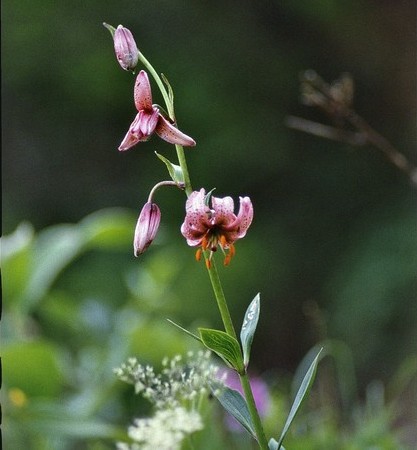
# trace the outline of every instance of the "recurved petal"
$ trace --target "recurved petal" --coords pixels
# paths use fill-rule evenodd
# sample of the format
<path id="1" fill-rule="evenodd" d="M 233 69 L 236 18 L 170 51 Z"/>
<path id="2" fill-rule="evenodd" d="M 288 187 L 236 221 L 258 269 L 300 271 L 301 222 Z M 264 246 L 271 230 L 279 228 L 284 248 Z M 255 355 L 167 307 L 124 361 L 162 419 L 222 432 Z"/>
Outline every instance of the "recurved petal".
<path id="1" fill-rule="evenodd" d="M 205 190 L 201 189 L 200 191 L 193 191 L 188 198 L 186 204 L 186 216 L 180 230 L 185 238 L 186 238 L 189 245 L 198 245 L 206 232 L 210 225 L 208 219 L 208 217 L 210 210 L 204 202 L 205 196 Z"/>
<path id="2" fill-rule="evenodd" d="M 177 128 L 173 125 L 160 114 L 159 113 L 159 118 L 158 123 L 155 130 L 156 134 L 166 141 L 172 144 L 176 144 L 184 146 L 195 146 L 196 142 L 190 137 L 183 133 Z"/>
<path id="3" fill-rule="evenodd" d="M 239 239 L 244 237 L 253 219 L 253 206 L 251 201 L 249 197 L 240 197 L 240 206 L 238 214 L 235 220 L 224 228 L 229 231 L 236 232 L 234 239 Z"/>
<path id="4" fill-rule="evenodd" d="M 118 149 L 120 151 L 124 151 L 129 149 L 135 145 L 142 140 L 142 134 L 139 127 L 140 123 L 140 114 L 138 113 L 130 126 L 128 131 L 125 136 Z"/>
<path id="5" fill-rule="evenodd" d="M 214 195 L 211 199 L 213 209 L 215 212 L 215 223 L 220 224 L 227 225 L 235 221 L 236 217 L 234 213 L 234 203 L 233 199 L 229 196 L 222 198 L 214 197 Z"/>
<path id="6" fill-rule="evenodd" d="M 151 88 L 149 80 L 147 73 L 143 70 L 141 70 L 138 75 L 136 79 L 134 90 L 134 100 L 137 111 L 143 110 L 152 111 L 152 97 Z"/>

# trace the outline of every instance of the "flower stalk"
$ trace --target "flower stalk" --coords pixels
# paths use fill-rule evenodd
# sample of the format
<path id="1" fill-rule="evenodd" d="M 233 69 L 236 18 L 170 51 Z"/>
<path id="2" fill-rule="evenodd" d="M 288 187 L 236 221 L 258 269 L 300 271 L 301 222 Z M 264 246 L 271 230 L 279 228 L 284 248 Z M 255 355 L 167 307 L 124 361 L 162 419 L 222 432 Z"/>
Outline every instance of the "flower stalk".
<path id="1" fill-rule="evenodd" d="M 239 377 L 244 394 L 248 408 L 252 421 L 258 440 L 259 445 L 262 450 L 269 450 L 267 439 L 265 435 L 261 421 L 255 402 L 252 390 L 247 373 L 241 375 L 239 373 Z"/>
<path id="2" fill-rule="evenodd" d="M 214 259 L 212 259 L 210 264 L 206 265 L 219 310 L 225 330 L 229 335 L 237 339 L 237 336 L 233 324 L 219 276 Z M 268 450 L 268 445 L 261 421 L 255 402 L 251 386 L 249 380 L 248 373 L 239 374 L 239 377 L 255 431 L 257 436 L 259 445 L 262 450 Z M 208 252 L 204 252 L 204 256 L 208 261 Z"/>

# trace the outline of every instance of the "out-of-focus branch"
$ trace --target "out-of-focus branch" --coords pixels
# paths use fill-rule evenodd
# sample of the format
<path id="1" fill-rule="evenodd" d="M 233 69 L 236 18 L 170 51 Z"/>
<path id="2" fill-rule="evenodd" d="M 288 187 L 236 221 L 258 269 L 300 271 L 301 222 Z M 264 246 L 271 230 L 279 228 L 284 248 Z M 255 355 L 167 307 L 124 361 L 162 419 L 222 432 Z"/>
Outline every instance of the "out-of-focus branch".
<path id="1" fill-rule="evenodd" d="M 366 139 L 362 133 L 343 130 L 299 117 L 293 116 L 288 116 L 285 121 L 285 124 L 290 128 L 305 132 L 323 138 L 344 142 L 356 146 L 361 146 L 366 144 Z"/>
<path id="2" fill-rule="evenodd" d="M 324 138 L 345 142 L 355 146 L 362 146 L 369 143 L 382 152 L 388 160 L 400 170 L 407 175 L 413 186 L 417 189 L 417 168 L 409 162 L 407 158 L 399 151 L 384 137 L 376 131 L 361 117 L 351 107 L 353 99 L 353 81 L 348 74 L 343 74 L 340 79 L 330 84 L 327 83 L 313 71 L 309 70 L 303 74 L 301 81 L 302 100 L 305 104 L 318 107 L 323 110 L 334 120 L 342 125 L 349 124 L 353 131 L 316 122 L 293 116 L 288 116 L 285 123 L 288 127 Z"/>

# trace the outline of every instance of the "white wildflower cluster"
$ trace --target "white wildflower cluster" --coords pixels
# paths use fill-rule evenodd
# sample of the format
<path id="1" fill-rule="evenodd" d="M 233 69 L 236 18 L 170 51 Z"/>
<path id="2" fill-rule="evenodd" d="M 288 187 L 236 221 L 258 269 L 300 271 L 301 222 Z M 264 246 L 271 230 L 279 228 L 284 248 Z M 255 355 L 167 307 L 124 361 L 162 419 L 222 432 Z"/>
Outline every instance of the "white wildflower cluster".
<path id="1" fill-rule="evenodd" d="M 134 385 L 136 393 L 140 394 L 154 405 L 156 411 L 153 417 L 136 419 L 133 426 L 129 427 L 128 433 L 133 443 L 117 443 L 117 450 L 176 450 L 181 448 L 181 443 L 186 436 L 203 428 L 201 417 L 198 410 L 204 399 L 208 398 L 210 389 L 217 389 L 223 386 L 225 376 L 219 376 L 217 366 L 210 363 L 210 351 L 200 351 L 197 353 L 189 352 L 185 358 L 178 355 L 171 359 L 165 358 L 162 362 L 162 369 L 160 373 L 156 374 L 153 367 L 141 365 L 136 358 L 131 358 L 119 368 L 114 371 L 120 379 Z"/>
<path id="2" fill-rule="evenodd" d="M 145 398 L 155 405 L 159 409 L 168 407 L 171 408 L 182 405 L 195 405 L 201 397 L 208 396 L 210 387 L 214 388 L 219 387 L 222 383 L 221 377 L 218 376 L 218 367 L 210 363 L 210 352 L 206 351 L 200 351 L 197 353 L 189 352 L 185 360 L 180 354 L 171 359 L 165 358 L 162 363 L 163 368 L 160 374 L 156 374 L 152 366 L 143 366 L 138 362 L 136 358 L 131 358 L 119 368 L 114 371 L 121 380 L 134 384 L 136 393 L 140 393 Z"/>
<path id="3" fill-rule="evenodd" d="M 118 443 L 117 450 L 180 450 L 183 439 L 188 435 L 203 428 L 203 426 L 200 415 L 195 411 L 187 411 L 183 406 L 170 409 L 162 410 L 158 410 L 152 418 L 136 419 L 133 426 L 129 427 L 128 433 L 129 437 L 135 442 L 132 444 Z"/>

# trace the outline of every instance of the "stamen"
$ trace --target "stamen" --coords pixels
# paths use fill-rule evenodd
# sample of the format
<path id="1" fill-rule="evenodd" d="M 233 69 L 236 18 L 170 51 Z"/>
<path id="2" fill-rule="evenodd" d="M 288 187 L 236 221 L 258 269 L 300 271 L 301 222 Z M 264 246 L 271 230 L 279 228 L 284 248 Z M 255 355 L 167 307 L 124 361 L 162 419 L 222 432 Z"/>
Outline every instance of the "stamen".
<path id="1" fill-rule="evenodd" d="M 198 248 L 196 252 L 195 257 L 196 261 L 200 261 L 201 259 L 202 252 L 201 248 Z"/>
<path id="2" fill-rule="evenodd" d="M 219 240 L 220 242 L 220 244 L 224 249 L 227 245 L 227 241 L 225 236 L 223 235 L 221 235 Z"/>
<path id="3" fill-rule="evenodd" d="M 233 244 L 230 244 L 229 247 L 227 255 L 225 256 L 224 263 L 225 266 L 229 265 L 232 259 L 235 254 L 235 248 Z"/>
<path id="4" fill-rule="evenodd" d="M 206 236 L 203 236 L 201 243 L 201 247 L 205 250 L 208 248 L 209 242 Z"/>
<path id="5" fill-rule="evenodd" d="M 205 261 L 206 267 L 209 271 L 211 267 L 211 261 L 208 257 Z"/>

